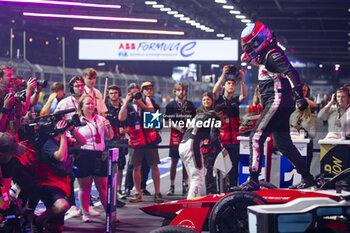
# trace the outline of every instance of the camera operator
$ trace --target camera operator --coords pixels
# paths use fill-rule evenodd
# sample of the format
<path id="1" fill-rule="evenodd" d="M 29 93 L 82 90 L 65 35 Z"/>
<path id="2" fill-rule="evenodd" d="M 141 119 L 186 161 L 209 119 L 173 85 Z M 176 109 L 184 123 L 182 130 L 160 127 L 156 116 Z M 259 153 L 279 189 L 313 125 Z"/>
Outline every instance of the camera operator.
<path id="1" fill-rule="evenodd" d="M 141 89 L 145 88 L 146 96 L 143 101 L 138 85 L 134 83 L 131 83 L 128 88 L 128 92 L 123 105 L 119 113 L 119 120 L 122 121 L 126 120 L 129 127 L 130 141 L 130 145 L 134 150 L 132 154 L 133 176 L 136 193 L 134 197 L 129 202 L 142 202 L 141 179 L 141 167 L 143 159 L 146 159 L 147 163 L 152 171 L 152 178 L 154 182 L 155 193 L 154 202 L 159 203 L 164 202 L 160 190 L 160 175 L 158 165 L 160 163 L 158 151 L 156 148 L 149 148 L 147 145 L 156 144 L 157 136 L 157 132 L 153 129 L 143 129 L 142 112 L 147 111 L 153 112 L 157 107 L 149 97 L 150 93 L 153 93 L 153 87 L 151 82 L 144 82 Z"/>
<path id="2" fill-rule="evenodd" d="M 246 99 L 247 95 L 247 91 L 245 83 L 244 74 L 243 70 L 232 65 L 230 66 L 224 66 L 222 74 L 219 79 L 216 83 L 213 89 L 214 106 L 221 104 L 223 104 L 228 107 L 229 111 L 229 117 L 226 121 L 222 123 L 220 130 L 220 139 L 228 153 L 229 153 L 232 164 L 232 168 L 229 173 L 229 183 L 230 187 L 236 186 L 238 181 L 239 148 L 239 141 L 236 139 L 239 134 L 239 124 L 240 120 L 239 113 L 239 105 Z M 227 74 L 232 74 L 239 77 L 241 82 L 241 92 L 240 96 L 234 96 L 236 82 L 234 78 L 226 78 Z M 220 88 L 223 83 L 223 93 L 224 94 L 220 95 Z"/>
<path id="3" fill-rule="evenodd" d="M 48 137 L 48 139 L 42 143 L 39 150 L 40 152 L 39 164 L 35 175 L 35 179 L 37 186 L 35 191 L 39 199 L 43 201 L 46 207 L 46 211 L 39 216 L 35 217 L 32 224 L 34 233 L 42 231 L 43 226 L 51 232 L 62 232 L 64 223 L 64 214 L 70 208 L 65 198 L 65 197 L 70 195 L 70 184 L 68 174 L 66 171 L 62 172 L 61 170 L 57 171 L 57 167 L 67 167 L 69 171 L 72 165 L 70 155 L 68 153 L 68 147 L 79 149 L 82 145 L 86 144 L 86 139 L 76 130 L 71 126 L 67 129 L 67 124 L 63 119 L 56 123 L 55 131 L 59 134 L 56 136 L 50 136 L 46 134 L 39 136 L 42 137 Z M 70 131 L 73 138 L 66 138 L 66 130 Z"/>

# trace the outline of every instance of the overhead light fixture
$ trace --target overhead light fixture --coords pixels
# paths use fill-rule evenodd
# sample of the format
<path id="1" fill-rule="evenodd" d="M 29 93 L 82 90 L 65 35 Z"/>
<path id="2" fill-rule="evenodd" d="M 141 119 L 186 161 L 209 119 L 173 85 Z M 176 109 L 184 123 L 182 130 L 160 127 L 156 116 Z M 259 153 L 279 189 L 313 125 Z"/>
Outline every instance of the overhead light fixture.
<path id="1" fill-rule="evenodd" d="M 216 3 L 226 4 L 228 2 L 225 0 L 215 0 L 215 4 Z"/>
<path id="2" fill-rule="evenodd" d="M 234 14 L 238 15 L 242 12 L 235 10 L 230 10 L 229 12 L 230 14 Z"/>
<path id="3" fill-rule="evenodd" d="M 169 8 L 160 8 L 160 11 L 171 11 L 173 9 Z"/>
<path id="4" fill-rule="evenodd" d="M 218 37 L 225 37 L 225 34 L 219 33 L 215 35 Z"/>
<path id="5" fill-rule="evenodd" d="M 167 12 L 167 14 L 172 15 L 176 18 L 179 18 L 179 20 L 184 21 L 188 24 L 202 30 L 204 30 L 207 32 L 213 32 L 214 30 L 209 28 L 204 25 L 202 25 L 194 20 L 190 20 L 192 19 L 189 17 L 185 17 L 185 15 L 178 12 L 179 11 L 174 11 L 170 8 L 160 4 L 155 4 L 158 2 L 154 1 L 145 1 L 145 4 L 148 5 L 152 5 L 153 8 L 159 8 L 160 12 L 161 11 Z M 226 0 L 225 0 L 225 4 L 226 2 Z"/>
<path id="6" fill-rule="evenodd" d="M 236 15 L 235 17 L 238 19 L 245 19 L 247 17 L 243 15 Z"/>
<path id="7" fill-rule="evenodd" d="M 83 27 L 73 27 L 73 30 L 78 31 L 85 31 L 104 32 L 113 32 L 130 33 L 149 34 L 154 34 L 173 35 L 184 35 L 184 32 L 182 31 L 175 31 L 157 30 L 139 29 L 131 29 L 113 28 L 101 28 Z"/>
<path id="8" fill-rule="evenodd" d="M 215 30 L 211 28 L 210 28 L 205 31 L 207 32 L 214 32 Z"/>
<path id="9" fill-rule="evenodd" d="M 233 38 L 229 37 L 224 37 L 223 40 L 231 40 Z"/>
<path id="10" fill-rule="evenodd" d="M 348 45 L 350 45 L 350 41 L 348 41 Z"/>
<path id="11" fill-rule="evenodd" d="M 172 16 L 175 16 L 173 17 L 180 18 L 185 16 L 182 14 L 176 14 Z"/>
<path id="12" fill-rule="evenodd" d="M 251 23 L 251 20 L 247 19 L 242 19 L 241 22 L 244 23 Z"/>
<path id="13" fill-rule="evenodd" d="M 121 21 L 138 22 L 157 23 L 158 20 L 156 19 L 133 18 L 115 17 L 100 16 L 80 15 L 73 15 L 57 14 L 37 13 L 27 12 L 23 12 L 24 17 L 25 16 L 38 17 L 60 18 L 79 19 L 99 20 L 114 21 Z"/>
<path id="14" fill-rule="evenodd" d="M 35 4 L 43 4 L 58 5 L 69 6 L 86 7 L 105 8 L 109 8 L 118 9 L 122 7 L 120 5 L 102 4 L 93 3 L 77 2 L 64 1 L 44 0 L 0 0 L 0 2 L 12 2 L 16 3 Z"/>
<path id="15" fill-rule="evenodd" d="M 241 65 L 242 66 L 247 66 L 247 63 L 246 62 L 242 62 Z"/>
<path id="16" fill-rule="evenodd" d="M 323 64 L 319 64 L 319 68 L 323 68 Z"/>
<path id="17" fill-rule="evenodd" d="M 151 6 L 154 8 L 164 8 L 164 5 L 160 4 L 155 4 Z"/>
<path id="18" fill-rule="evenodd" d="M 148 5 L 154 5 L 158 3 L 155 1 L 145 1 L 145 4 Z"/>
<path id="19" fill-rule="evenodd" d="M 191 24 L 197 22 L 194 20 L 187 20 L 185 21 L 187 24 Z"/>
<path id="20" fill-rule="evenodd" d="M 228 9 L 232 10 L 235 8 L 233 6 L 229 5 L 224 5 L 222 6 L 224 9 Z"/>
<path id="21" fill-rule="evenodd" d="M 191 19 L 188 17 L 181 17 L 180 20 L 182 21 L 186 21 Z"/>

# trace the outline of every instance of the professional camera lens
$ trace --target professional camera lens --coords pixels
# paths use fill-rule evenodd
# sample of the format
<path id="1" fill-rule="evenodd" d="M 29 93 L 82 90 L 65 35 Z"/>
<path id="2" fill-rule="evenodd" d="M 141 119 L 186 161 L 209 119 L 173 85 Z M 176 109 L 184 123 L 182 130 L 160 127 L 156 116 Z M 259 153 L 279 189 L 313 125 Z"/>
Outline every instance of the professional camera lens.
<path id="1" fill-rule="evenodd" d="M 37 80 L 37 85 L 42 87 L 45 88 L 46 88 L 48 83 L 47 84 L 47 80 Z"/>
<path id="2" fill-rule="evenodd" d="M 136 99 L 137 100 L 142 98 L 142 94 L 139 92 L 135 93 L 133 93 L 133 99 Z"/>

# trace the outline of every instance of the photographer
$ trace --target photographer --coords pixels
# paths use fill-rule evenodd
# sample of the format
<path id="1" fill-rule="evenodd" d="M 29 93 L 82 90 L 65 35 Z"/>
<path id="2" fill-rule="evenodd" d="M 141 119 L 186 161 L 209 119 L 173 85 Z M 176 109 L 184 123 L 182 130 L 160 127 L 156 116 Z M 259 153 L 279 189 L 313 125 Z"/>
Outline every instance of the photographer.
<path id="1" fill-rule="evenodd" d="M 138 85 L 134 83 L 131 83 L 128 88 L 128 92 L 123 105 L 119 113 L 119 120 L 122 121 L 126 120 L 129 127 L 130 141 L 130 145 L 134 150 L 132 154 L 133 176 L 136 193 L 134 197 L 129 202 L 142 202 L 141 179 L 141 167 L 143 159 L 146 159 L 147 163 L 152 171 L 152 178 L 154 182 L 155 193 L 154 202 L 159 203 L 164 202 L 160 190 L 160 175 L 158 165 L 160 163 L 158 150 L 147 146 L 156 144 L 157 136 L 157 132 L 153 129 L 143 129 L 142 112 L 145 111 L 155 111 L 157 106 L 153 102 L 148 96 L 143 101 Z M 145 92 L 153 92 L 153 85 L 149 82 L 145 82 L 141 88 L 145 88 Z"/>
<path id="2" fill-rule="evenodd" d="M 76 130 L 71 126 L 67 129 L 67 123 L 61 119 L 56 125 L 55 130 L 57 132 L 58 136 L 52 136 L 45 134 L 39 136 L 42 137 L 47 137 L 49 138 L 40 145 L 40 155 L 38 167 L 35 175 L 35 179 L 37 186 L 35 191 L 39 199 L 43 201 L 46 207 L 46 211 L 34 219 L 32 223 L 33 232 L 41 232 L 44 225 L 49 232 L 62 232 L 64 223 L 64 214 L 70 208 L 65 198 L 70 194 L 70 184 L 67 170 L 71 170 L 71 155 L 68 154 L 68 147 L 78 149 L 86 143 L 86 139 Z M 73 138 L 66 138 L 66 130 L 70 131 Z"/>
<path id="3" fill-rule="evenodd" d="M 0 99 L 2 110 L 1 108 L 0 123 L 0 131 L 5 131 L 8 127 L 12 133 L 16 134 L 19 128 L 20 124 L 20 120 L 23 113 L 27 112 L 30 105 L 32 91 L 36 88 L 37 84 L 35 77 L 29 80 L 27 86 L 23 89 L 16 93 L 11 89 L 14 85 L 14 77 L 12 69 L 6 65 L 2 65 L 0 68 Z M 14 109 L 11 108 L 14 107 Z"/>
<path id="4" fill-rule="evenodd" d="M 230 187 L 236 186 L 238 181 L 239 148 L 239 141 L 236 139 L 239 134 L 239 124 L 240 120 L 239 113 L 239 105 L 246 99 L 247 95 L 247 91 L 245 83 L 244 74 L 243 70 L 232 65 L 230 66 L 224 66 L 222 74 L 219 79 L 216 83 L 213 89 L 214 103 L 214 107 L 220 104 L 224 104 L 229 110 L 229 119 L 225 122 L 223 122 L 220 131 L 220 139 L 229 153 L 232 164 L 232 168 L 229 173 L 229 177 L 230 181 L 229 183 Z M 235 89 L 236 83 L 235 79 L 231 78 L 225 78 L 229 74 L 239 76 L 241 83 L 241 92 L 240 96 L 234 96 Z M 221 95 L 219 94 L 220 88 L 223 83 L 223 94 Z"/>

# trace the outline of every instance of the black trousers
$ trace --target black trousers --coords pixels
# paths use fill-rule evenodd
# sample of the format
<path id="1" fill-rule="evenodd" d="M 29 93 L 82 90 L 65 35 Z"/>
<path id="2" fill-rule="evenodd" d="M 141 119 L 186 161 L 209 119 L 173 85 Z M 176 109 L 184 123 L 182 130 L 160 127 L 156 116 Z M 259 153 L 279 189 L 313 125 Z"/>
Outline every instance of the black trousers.
<path id="1" fill-rule="evenodd" d="M 256 178 L 260 174 L 263 160 L 264 143 L 267 137 L 272 134 L 274 142 L 274 146 L 293 164 L 299 174 L 301 174 L 304 178 L 309 175 L 309 170 L 304 160 L 298 150 L 294 145 L 291 139 L 290 134 L 289 118 L 294 109 L 294 104 L 291 98 L 291 93 L 277 93 L 269 99 L 263 104 L 264 108 L 255 127 L 250 136 L 250 172 L 252 177 Z"/>
<path id="2" fill-rule="evenodd" d="M 141 167 L 141 189 L 145 189 L 147 185 L 146 183 L 148 179 L 148 175 L 150 171 L 150 168 L 147 163 L 145 159 L 144 158 Z M 127 189 L 131 190 L 132 189 L 134 185 L 133 178 L 133 164 L 132 166 L 130 160 L 127 165 L 127 171 L 125 181 L 125 189 Z"/>
<path id="3" fill-rule="evenodd" d="M 225 149 L 228 151 L 232 165 L 232 169 L 229 172 L 229 186 L 232 187 L 237 186 L 238 182 L 239 168 L 239 144 L 230 144 L 229 146 L 225 146 Z"/>

